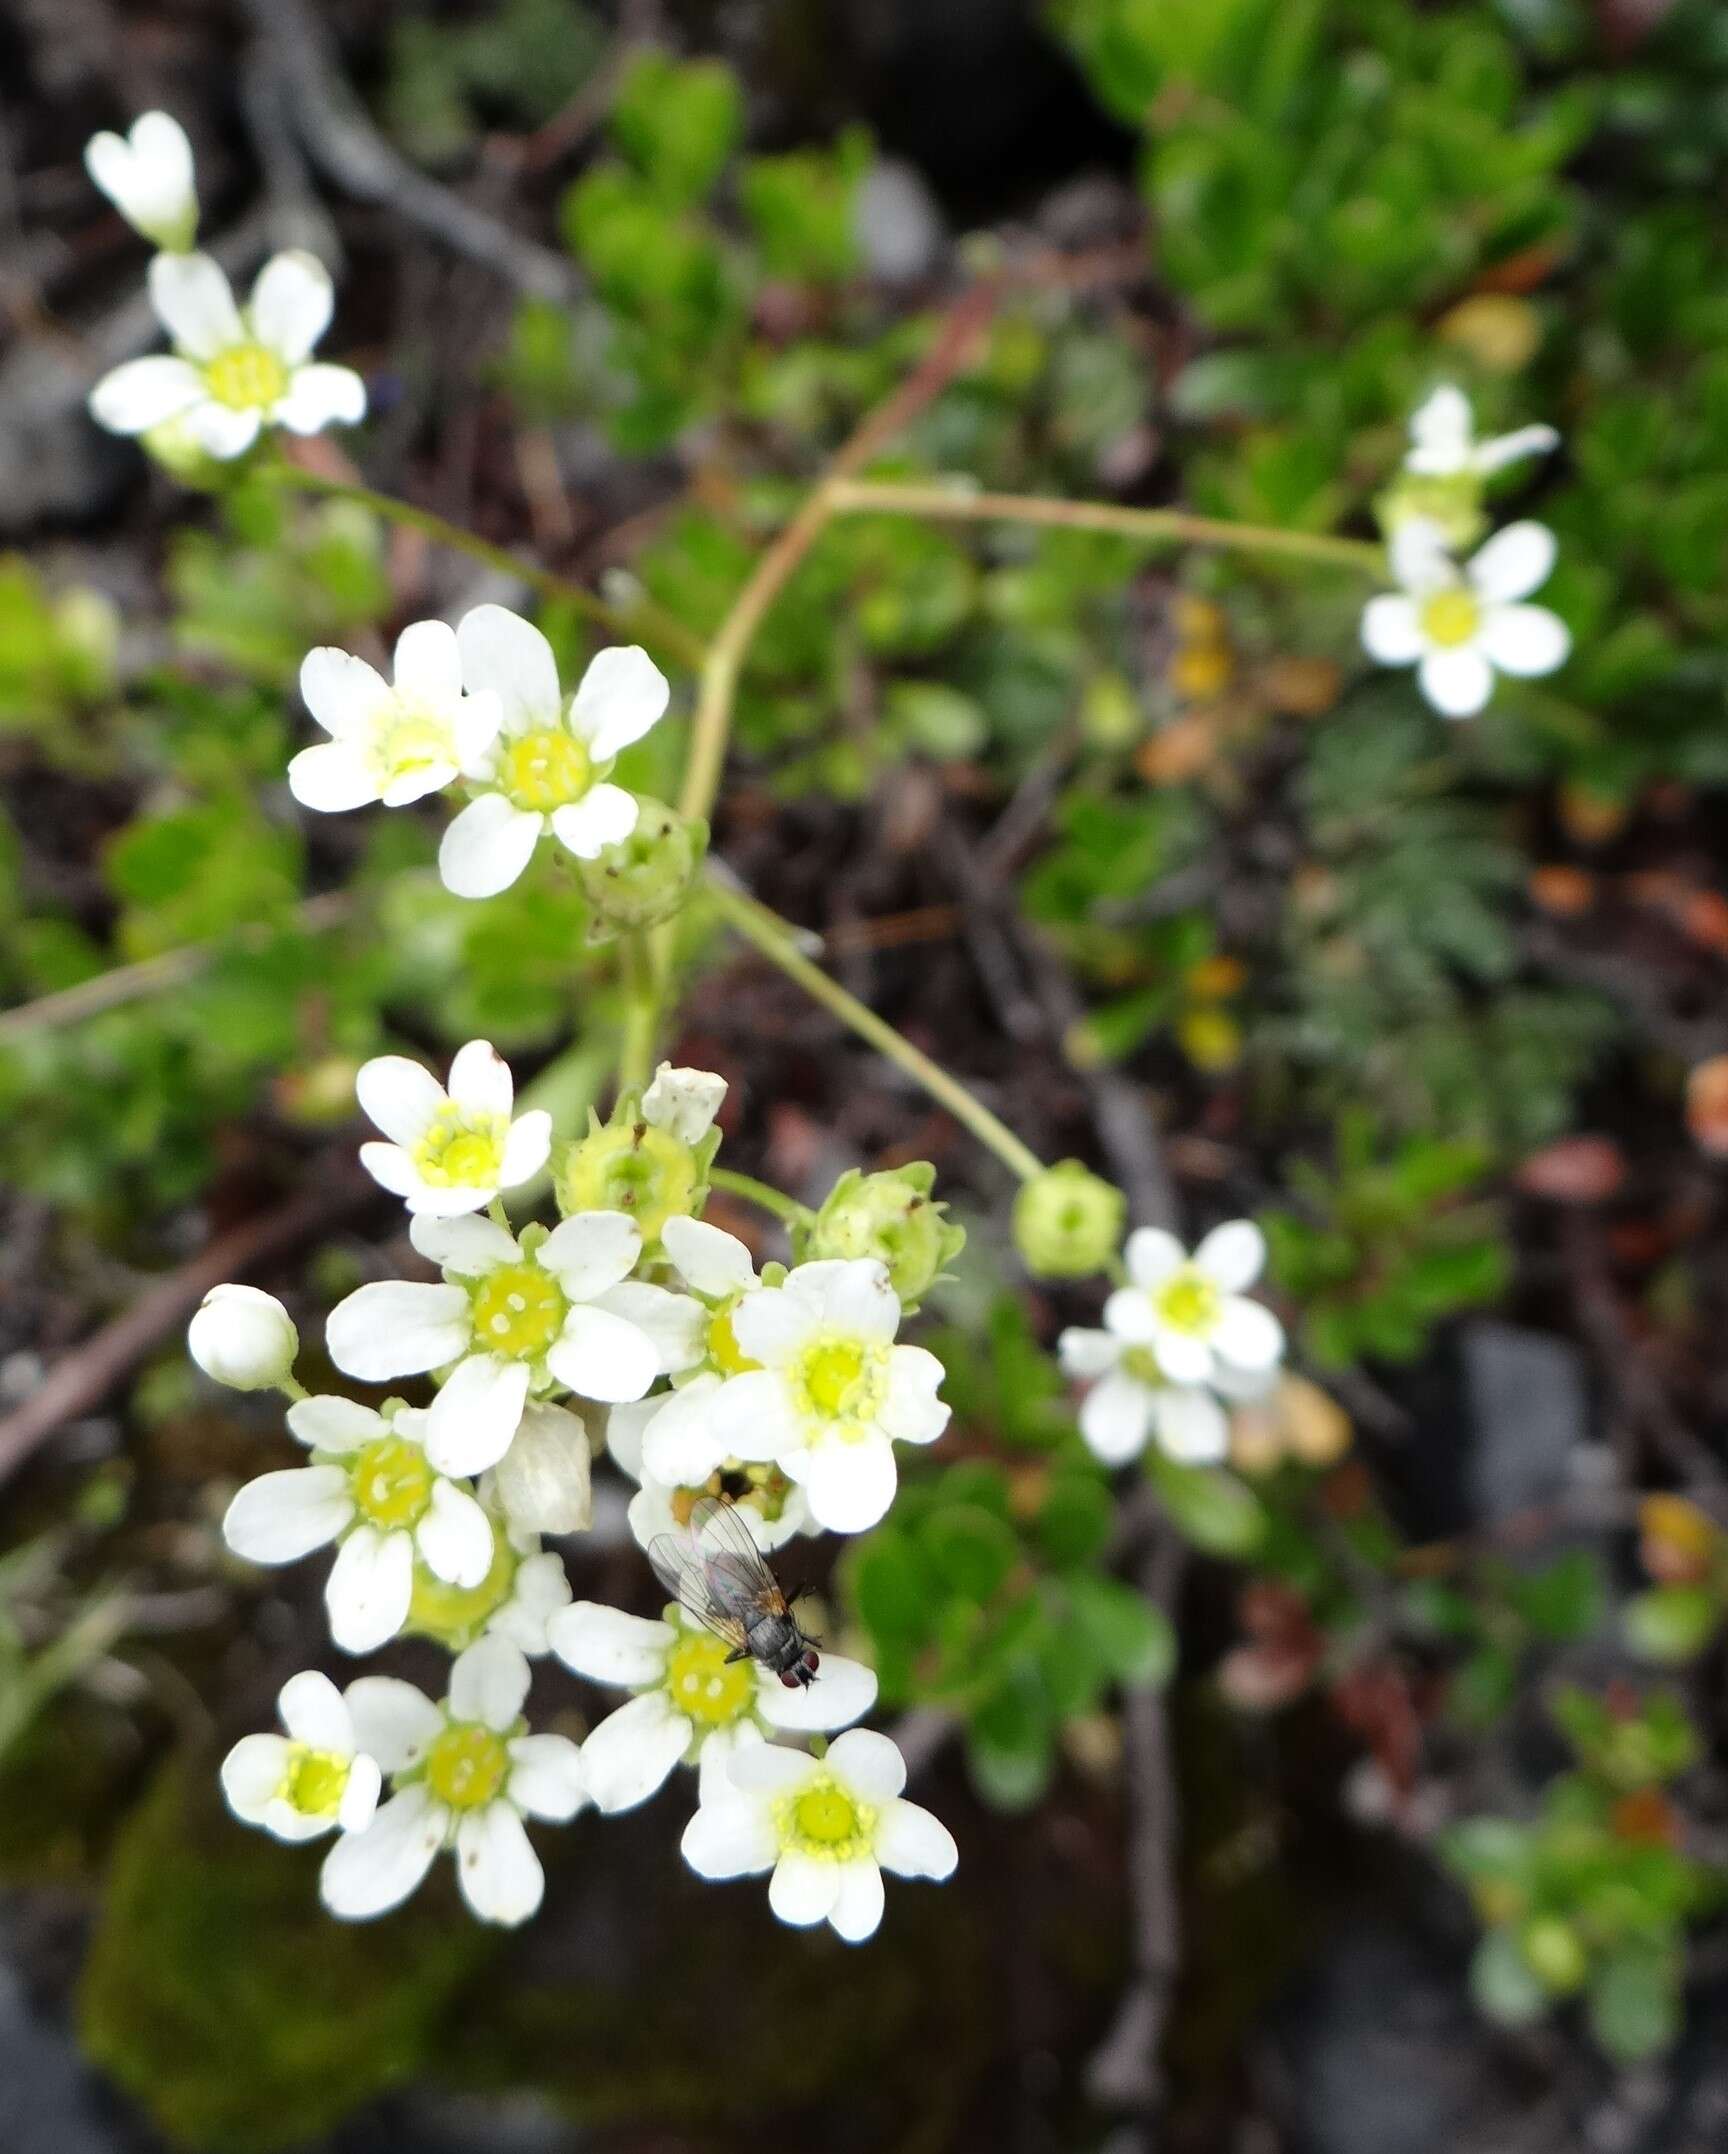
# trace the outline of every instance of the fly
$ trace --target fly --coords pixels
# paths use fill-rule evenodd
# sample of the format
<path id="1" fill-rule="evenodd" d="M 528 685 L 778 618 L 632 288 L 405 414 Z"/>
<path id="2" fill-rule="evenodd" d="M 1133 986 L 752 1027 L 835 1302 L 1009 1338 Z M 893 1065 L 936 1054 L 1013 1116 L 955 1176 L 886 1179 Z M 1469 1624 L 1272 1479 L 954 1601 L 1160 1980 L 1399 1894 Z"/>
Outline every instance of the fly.
<path id="1" fill-rule="evenodd" d="M 800 1589 L 784 1593 L 751 1534 L 732 1505 L 707 1496 L 694 1505 L 686 1532 L 656 1536 L 646 1552 L 659 1581 L 692 1618 L 730 1645 L 728 1661 L 753 1660 L 789 1688 L 804 1688 L 818 1678 L 819 1658 L 815 1641 L 801 1629 L 792 1610 Z"/>

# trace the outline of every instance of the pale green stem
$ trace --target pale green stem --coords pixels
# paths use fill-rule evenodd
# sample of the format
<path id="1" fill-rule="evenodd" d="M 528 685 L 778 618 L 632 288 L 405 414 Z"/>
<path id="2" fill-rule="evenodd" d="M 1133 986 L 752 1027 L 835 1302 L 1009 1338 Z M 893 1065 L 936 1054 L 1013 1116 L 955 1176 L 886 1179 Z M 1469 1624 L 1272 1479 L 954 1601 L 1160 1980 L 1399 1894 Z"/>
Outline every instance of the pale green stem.
<path id="1" fill-rule="evenodd" d="M 705 657 L 705 646 L 685 626 L 646 597 L 627 607 L 614 606 L 583 587 L 422 507 L 364 486 L 327 477 L 282 461 L 262 468 L 275 481 L 327 498 L 351 502 L 519 580 L 549 598 L 565 603 L 614 635 L 656 644 L 687 667 L 700 667 Z"/>
<path id="2" fill-rule="evenodd" d="M 816 1001 L 912 1078 L 1024 1182 L 1045 1171 L 1037 1156 L 999 1119 L 949 1073 L 798 951 L 791 926 L 756 900 L 711 877 L 708 887 L 710 900 L 728 923 Z"/>
<path id="3" fill-rule="evenodd" d="M 660 1002 L 657 975 L 646 936 L 638 933 L 622 937 L 621 949 L 626 1000 L 618 1067 L 618 1092 L 640 1091 L 649 1081 L 659 1024 Z"/>
<path id="4" fill-rule="evenodd" d="M 779 1219 L 789 1227 L 797 1228 L 808 1224 L 813 1216 L 809 1208 L 763 1182 L 742 1173 L 716 1167 L 710 1169 L 708 1178 L 712 1186 L 756 1205 Z"/>

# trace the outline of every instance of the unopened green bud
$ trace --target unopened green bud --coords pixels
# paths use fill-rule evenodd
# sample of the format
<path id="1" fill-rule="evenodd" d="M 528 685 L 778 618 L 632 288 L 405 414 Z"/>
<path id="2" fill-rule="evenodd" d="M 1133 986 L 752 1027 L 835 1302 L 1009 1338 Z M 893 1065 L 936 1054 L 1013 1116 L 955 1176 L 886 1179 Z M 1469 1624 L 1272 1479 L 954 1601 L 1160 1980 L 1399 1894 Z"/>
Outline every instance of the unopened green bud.
<path id="1" fill-rule="evenodd" d="M 1036 1276 L 1047 1278 L 1077 1278 L 1106 1270 L 1120 1249 L 1127 1208 L 1125 1194 L 1074 1159 L 1055 1164 L 1023 1184 L 1017 1196 L 1013 1214 L 1013 1239 L 1024 1264 Z"/>
<path id="2" fill-rule="evenodd" d="M 634 1093 L 621 1099 L 611 1119 L 602 1125 L 591 1109 L 588 1135 L 568 1146 L 555 1170 L 555 1194 L 563 1215 L 598 1209 L 622 1211 L 636 1221 L 645 1249 L 655 1246 L 668 1218 L 698 1214 L 708 1192 L 708 1172 L 720 1142 L 720 1131 L 711 1125 L 695 1142 L 686 1141 L 677 1128 L 647 1117 Z"/>
<path id="3" fill-rule="evenodd" d="M 1520 1952 L 1527 1965 L 1547 1990 L 1556 1995 L 1570 1994 L 1582 1986 L 1588 1972 L 1588 1957 L 1574 1927 L 1556 1916 L 1542 1916 L 1526 1922 L 1519 1935 Z"/>
<path id="4" fill-rule="evenodd" d="M 1468 469 L 1442 476 L 1401 473 L 1374 504 L 1377 516 L 1388 541 L 1406 524 L 1420 520 L 1435 526 L 1448 548 L 1460 552 L 1470 549 L 1486 530 L 1488 521 L 1482 505 L 1482 480 L 1476 472 Z"/>
<path id="5" fill-rule="evenodd" d="M 687 820 L 655 798 L 639 797 L 637 824 L 629 837 L 576 864 L 580 886 L 595 915 L 589 939 L 603 942 L 622 932 L 639 931 L 672 919 L 683 907 L 707 849 L 708 825 L 702 820 Z"/>
<path id="6" fill-rule="evenodd" d="M 475 1587 L 461 1588 L 441 1580 L 417 1557 L 414 1566 L 409 1612 L 404 1625 L 405 1633 L 430 1638 L 454 1654 L 463 1651 L 481 1635 L 489 1619 L 510 1600 L 521 1559 L 504 1531 L 495 1523 L 492 1564 L 483 1580 Z"/>
<path id="7" fill-rule="evenodd" d="M 891 1286 L 905 1309 L 911 1310 L 965 1244 L 964 1230 L 946 1218 L 946 1205 L 931 1196 L 936 1170 L 927 1162 L 914 1162 L 900 1168 L 868 1174 L 855 1168 L 842 1175 L 800 1240 L 799 1260 L 876 1258 L 886 1266 Z"/>

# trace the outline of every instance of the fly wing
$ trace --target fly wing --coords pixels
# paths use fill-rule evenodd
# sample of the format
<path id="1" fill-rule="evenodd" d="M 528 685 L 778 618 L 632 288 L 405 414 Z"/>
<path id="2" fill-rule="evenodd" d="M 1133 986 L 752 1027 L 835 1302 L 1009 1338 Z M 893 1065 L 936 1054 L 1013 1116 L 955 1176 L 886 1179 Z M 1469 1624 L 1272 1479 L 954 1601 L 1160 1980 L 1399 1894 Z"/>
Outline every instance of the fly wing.
<path id="1" fill-rule="evenodd" d="M 656 1536 L 647 1549 L 649 1560 L 663 1587 L 693 1620 L 722 1638 L 735 1650 L 746 1651 L 744 1625 L 710 1590 L 708 1556 L 692 1532 Z"/>
<path id="2" fill-rule="evenodd" d="M 746 1628 L 764 1614 L 781 1615 L 787 1612 L 786 1600 L 752 1533 L 734 1505 L 714 1498 L 703 1498 L 692 1508 L 691 1533 L 705 1559 L 707 1586 L 713 1602 Z"/>

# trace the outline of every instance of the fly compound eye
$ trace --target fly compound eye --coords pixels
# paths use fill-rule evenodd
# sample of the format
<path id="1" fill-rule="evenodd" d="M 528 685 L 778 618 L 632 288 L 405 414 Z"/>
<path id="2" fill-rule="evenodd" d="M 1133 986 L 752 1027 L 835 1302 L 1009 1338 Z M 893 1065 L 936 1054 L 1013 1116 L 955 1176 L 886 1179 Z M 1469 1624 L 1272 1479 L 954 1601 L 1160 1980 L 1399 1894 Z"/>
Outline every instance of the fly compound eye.
<path id="1" fill-rule="evenodd" d="M 797 1667 L 780 1673 L 779 1680 L 782 1686 L 789 1688 L 802 1688 L 806 1679 L 801 1671 L 802 1663 Z"/>
<path id="2" fill-rule="evenodd" d="M 812 1680 L 816 1677 L 819 1667 L 819 1654 L 811 1648 L 803 1654 L 800 1664 L 806 1681 Z"/>

